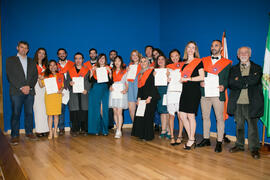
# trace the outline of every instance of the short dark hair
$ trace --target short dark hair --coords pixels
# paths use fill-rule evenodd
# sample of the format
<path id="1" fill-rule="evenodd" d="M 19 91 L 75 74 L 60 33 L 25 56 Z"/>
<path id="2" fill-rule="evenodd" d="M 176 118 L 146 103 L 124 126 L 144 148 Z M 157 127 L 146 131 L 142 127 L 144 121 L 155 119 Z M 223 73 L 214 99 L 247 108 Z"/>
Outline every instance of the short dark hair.
<path id="1" fill-rule="evenodd" d="M 67 53 L 66 49 L 62 48 L 59 48 L 57 51 L 57 56 L 59 52 L 59 51 L 63 50 L 63 52 L 64 50 L 66 55 Z"/>
<path id="2" fill-rule="evenodd" d="M 218 40 L 213 40 L 212 43 L 215 42 L 215 41 L 220 43 L 222 47 L 222 41 Z"/>
<path id="3" fill-rule="evenodd" d="M 150 45 L 146 45 L 148 46 L 145 46 L 145 52 L 148 47 L 152 48 L 153 51 L 154 47 Z"/>
<path id="4" fill-rule="evenodd" d="M 115 54 L 118 55 L 118 53 L 116 50 L 112 50 L 108 53 L 111 54 L 113 52 L 117 53 Z"/>
<path id="5" fill-rule="evenodd" d="M 29 50 L 29 43 L 25 41 L 19 41 L 17 46 L 20 46 L 18 45 L 22 44 L 26 45 Z"/>
<path id="6" fill-rule="evenodd" d="M 107 65 L 107 59 L 106 54 L 102 53 L 100 54 L 99 54 L 97 59 L 96 66 L 99 67 L 100 67 L 99 61 L 104 55 L 105 59 L 105 65 Z"/>
<path id="7" fill-rule="evenodd" d="M 91 48 L 89 51 L 89 55 L 90 53 L 90 52 L 94 50 L 97 54 L 97 50 L 95 48 Z"/>
<path id="8" fill-rule="evenodd" d="M 78 53 L 75 53 L 74 58 L 74 60 L 76 55 L 81 55 L 82 57 L 82 59 L 84 59 L 84 55 L 80 52 L 76 52 Z"/>

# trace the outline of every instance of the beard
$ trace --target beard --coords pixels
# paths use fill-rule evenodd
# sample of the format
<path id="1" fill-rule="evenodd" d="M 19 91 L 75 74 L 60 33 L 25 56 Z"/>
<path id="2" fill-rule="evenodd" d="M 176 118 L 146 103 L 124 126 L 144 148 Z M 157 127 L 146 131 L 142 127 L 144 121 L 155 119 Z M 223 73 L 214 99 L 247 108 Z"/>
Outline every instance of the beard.
<path id="1" fill-rule="evenodd" d="M 66 57 L 59 57 L 60 62 L 61 61 L 65 61 L 66 59 Z"/>
<path id="2" fill-rule="evenodd" d="M 220 53 L 220 50 L 216 50 L 215 49 L 211 50 L 211 54 L 214 55 L 216 55 Z"/>

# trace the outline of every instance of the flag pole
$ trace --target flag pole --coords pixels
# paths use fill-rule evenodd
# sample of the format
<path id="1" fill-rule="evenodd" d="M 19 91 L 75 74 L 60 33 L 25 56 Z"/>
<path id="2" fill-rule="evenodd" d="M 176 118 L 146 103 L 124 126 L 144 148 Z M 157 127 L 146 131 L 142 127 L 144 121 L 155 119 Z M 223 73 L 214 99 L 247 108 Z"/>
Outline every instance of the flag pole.
<path id="1" fill-rule="evenodd" d="M 268 144 L 265 144 L 265 132 L 266 128 L 264 124 L 263 125 L 263 130 L 262 139 L 262 143 L 261 152 L 267 154 L 269 154 L 270 152 L 270 148 Z M 268 14 L 270 18 L 270 11 Z"/>

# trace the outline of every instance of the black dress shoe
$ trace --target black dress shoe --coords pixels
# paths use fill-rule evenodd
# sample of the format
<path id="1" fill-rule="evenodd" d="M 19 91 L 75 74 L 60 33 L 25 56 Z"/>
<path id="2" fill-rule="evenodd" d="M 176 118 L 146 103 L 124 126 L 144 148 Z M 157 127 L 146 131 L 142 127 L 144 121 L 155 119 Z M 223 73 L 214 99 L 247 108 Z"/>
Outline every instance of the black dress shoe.
<path id="1" fill-rule="evenodd" d="M 211 144 L 210 139 L 204 139 L 201 141 L 202 142 L 198 144 L 197 147 L 200 147 L 211 146 Z"/>
<path id="2" fill-rule="evenodd" d="M 260 154 L 258 150 L 253 151 L 251 152 L 251 156 L 255 159 L 260 159 Z"/>
<path id="3" fill-rule="evenodd" d="M 215 148 L 215 152 L 219 153 L 222 152 L 222 142 L 218 142 L 218 140 Z"/>
<path id="4" fill-rule="evenodd" d="M 65 129 L 60 129 L 59 132 L 60 137 L 61 136 L 65 134 Z"/>
<path id="5" fill-rule="evenodd" d="M 156 124 L 155 123 L 154 130 L 158 132 L 159 130 L 159 126 L 160 125 Z"/>
<path id="6" fill-rule="evenodd" d="M 230 143 L 231 142 L 229 138 L 225 136 L 227 135 L 225 134 L 224 133 L 223 140 L 225 143 Z"/>
<path id="7" fill-rule="evenodd" d="M 239 152 L 240 151 L 244 151 L 244 148 L 242 148 L 238 146 L 236 146 L 232 147 L 229 151 L 231 153 Z"/>

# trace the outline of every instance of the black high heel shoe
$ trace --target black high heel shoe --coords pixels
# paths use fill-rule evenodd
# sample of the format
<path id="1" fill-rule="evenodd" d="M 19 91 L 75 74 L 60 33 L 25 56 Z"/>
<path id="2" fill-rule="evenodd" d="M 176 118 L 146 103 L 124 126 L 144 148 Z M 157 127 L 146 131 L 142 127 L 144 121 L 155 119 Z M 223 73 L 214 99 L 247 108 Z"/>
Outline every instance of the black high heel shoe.
<path id="1" fill-rule="evenodd" d="M 171 139 L 170 145 L 175 146 L 176 144 L 175 140 L 173 136 L 172 135 L 170 139 Z M 174 142 L 172 142 L 173 139 Z"/>
<path id="2" fill-rule="evenodd" d="M 180 145 L 182 142 L 182 137 L 180 137 L 178 136 L 175 142 L 175 145 Z M 179 140 L 181 142 L 176 142 Z"/>
<path id="3" fill-rule="evenodd" d="M 187 142 L 186 145 L 185 143 L 184 150 L 189 150 L 197 148 L 196 147 L 196 140 L 190 140 L 188 141 L 193 141 L 193 144 L 191 146 L 187 146 Z"/>

